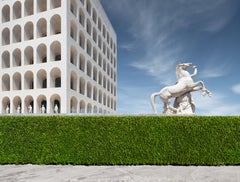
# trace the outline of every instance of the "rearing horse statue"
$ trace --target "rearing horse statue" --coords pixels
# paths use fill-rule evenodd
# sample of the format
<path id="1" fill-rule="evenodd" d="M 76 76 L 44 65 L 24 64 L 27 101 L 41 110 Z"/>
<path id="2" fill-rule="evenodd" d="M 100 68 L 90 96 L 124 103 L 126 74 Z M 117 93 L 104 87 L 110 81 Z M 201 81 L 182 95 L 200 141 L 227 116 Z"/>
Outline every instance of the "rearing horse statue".
<path id="1" fill-rule="evenodd" d="M 163 114 L 166 114 L 168 110 L 175 111 L 176 111 L 176 108 L 172 107 L 170 103 L 170 99 L 172 98 L 176 98 L 186 93 L 201 90 L 203 95 L 206 95 L 211 96 L 211 92 L 205 88 L 203 81 L 194 82 L 192 78 L 197 75 L 197 68 L 196 66 L 192 66 L 192 63 L 182 63 L 177 65 L 176 70 L 177 82 L 175 85 L 164 87 L 160 92 L 154 93 L 151 96 L 151 103 L 154 113 L 157 114 L 157 111 L 155 101 L 155 97 L 158 95 L 164 104 L 164 109 Z M 186 70 L 190 67 L 194 68 L 194 72 L 191 76 L 190 73 Z"/>

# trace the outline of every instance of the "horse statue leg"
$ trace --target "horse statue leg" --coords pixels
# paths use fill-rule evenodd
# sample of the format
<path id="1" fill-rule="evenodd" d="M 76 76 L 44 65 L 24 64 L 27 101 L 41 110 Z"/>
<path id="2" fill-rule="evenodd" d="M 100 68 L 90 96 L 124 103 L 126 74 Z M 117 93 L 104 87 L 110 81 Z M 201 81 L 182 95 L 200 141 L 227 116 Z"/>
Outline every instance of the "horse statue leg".
<path id="1" fill-rule="evenodd" d="M 160 94 L 158 91 L 157 93 L 153 93 L 151 96 L 151 105 L 153 109 L 154 114 L 157 114 L 157 110 L 155 102 L 155 97 L 159 95 Z"/>
<path id="2" fill-rule="evenodd" d="M 203 92 L 202 95 L 208 95 L 210 98 L 212 95 L 212 93 L 208 90 L 207 90 L 203 81 L 200 81 L 193 83 L 192 87 L 194 92 L 195 91 L 201 90 Z M 201 85 L 201 87 L 196 87 L 199 85 Z"/>

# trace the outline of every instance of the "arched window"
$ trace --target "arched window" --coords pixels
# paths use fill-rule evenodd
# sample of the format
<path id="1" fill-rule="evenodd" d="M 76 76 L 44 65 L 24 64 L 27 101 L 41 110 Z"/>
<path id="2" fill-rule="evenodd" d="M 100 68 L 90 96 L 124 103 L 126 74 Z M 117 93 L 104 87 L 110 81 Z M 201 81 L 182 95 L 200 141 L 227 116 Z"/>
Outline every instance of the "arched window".
<path id="1" fill-rule="evenodd" d="M 90 36 L 91 36 L 91 34 L 92 28 L 90 27 L 92 27 L 91 24 L 90 20 L 88 18 L 87 21 L 87 31 Z"/>
<path id="2" fill-rule="evenodd" d="M 2 53 L 2 68 L 10 68 L 10 55 L 8 51 L 6 51 Z"/>
<path id="3" fill-rule="evenodd" d="M 85 113 L 85 109 L 86 105 L 84 101 L 80 101 L 80 113 Z"/>
<path id="4" fill-rule="evenodd" d="M 92 98 L 92 86 L 90 82 L 88 82 L 87 85 L 87 96 L 88 98 Z"/>
<path id="5" fill-rule="evenodd" d="M 46 63 L 47 61 L 47 49 L 45 44 L 40 44 L 37 49 L 37 63 Z"/>
<path id="6" fill-rule="evenodd" d="M 22 4 L 18 1 L 14 3 L 13 8 L 13 19 L 17 19 L 21 18 L 22 10 L 21 5 Z"/>
<path id="7" fill-rule="evenodd" d="M 102 34 L 105 39 L 106 37 L 106 29 L 104 24 L 103 26 L 103 30 Z"/>
<path id="8" fill-rule="evenodd" d="M 90 0 L 87 0 L 87 3 L 86 8 L 89 15 L 91 16 L 91 7 L 92 9 L 91 4 Z"/>
<path id="9" fill-rule="evenodd" d="M 24 40 L 29 40 L 33 39 L 34 32 L 33 23 L 31 22 L 29 22 L 25 24 L 24 29 Z"/>
<path id="10" fill-rule="evenodd" d="M 10 21 L 10 7 L 7 5 L 5 5 L 2 9 L 2 23 L 4 23 Z"/>
<path id="11" fill-rule="evenodd" d="M 56 8 L 61 7 L 61 0 L 51 0 L 50 7 L 51 5 L 51 9 L 52 9 Z"/>
<path id="12" fill-rule="evenodd" d="M 106 56 L 106 45 L 104 41 L 103 46 L 103 52 Z"/>
<path id="13" fill-rule="evenodd" d="M 61 32 L 61 17 L 59 15 L 55 15 L 51 18 L 50 22 L 51 26 L 51 35 L 58 34 L 62 33 Z"/>
<path id="14" fill-rule="evenodd" d="M 79 85 L 80 89 L 79 87 L 79 93 L 83 95 L 85 95 L 85 81 L 83 77 L 81 77 L 79 83 L 80 81 Z"/>
<path id="15" fill-rule="evenodd" d="M 21 90 L 22 88 L 21 83 L 22 85 L 21 78 L 21 74 L 17 72 L 17 74 L 16 72 L 13 76 L 13 90 Z"/>
<path id="16" fill-rule="evenodd" d="M 12 34 L 13 32 L 12 36 L 13 34 L 13 43 L 21 42 L 21 29 L 20 25 L 15 25 L 17 26 L 14 26 L 13 30 Z"/>
<path id="17" fill-rule="evenodd" d="M 87 106 L 87 112 L 88 114 L 92 113 L 92 105 L 89 103 Z"/>
<path id="18" fill-rule="evenodd" d="M 34 11 L 34 7 L 33 9 L 34 5 L 34 4 L 33 0 L 25 0 L 24 6 L 25 10 L 25 16 L 33 15 Z"/>
<path id="19" fill-rule="evenodd" d="M 90 61 L 88 61 L 87 64 L 87 74 L 91 79 L 92 71 L 92 65 Z"/>
<path id="20" fill-rule="evenodd" d="M 99 16 L 98 21 L 98 28 L 101 33 L 102 27 L 102 22 Z"/>
<path id="21" fill-rule="evenodd" d="M 85 38 L 84 34 L 80 29 L 79 38 L 79 46 L 83 49 L 85 49 Z"/>
<path id="22" fill-rule="evenodd" d="M 98 79 L 98 84 L 101 85 L 102 85 L 102 74 L 103 73 L 99 72 Z"/>
<path id="23" fill-rule="evenodd" d="M 93 59 L 96 63 L 97 61 L 97 50 L 94 46 L 93 51 Z"/>
<path id="24" fill-rule="evenodd" d="M 34 79 L 33 72 L 29 71 L 27 71 L 24 76 L 24 89 L 34 89 Z"/>
<path id="25" fill-rule="evenodd" d="M 98 101 L 101 105 L 102 101 L 102 92 L 103 91 L 99 90 L 98 99 Z"/>
<path id="26" fill-rule="evenodd" d="M 107 81 L 105 75 L 103 78 L 103 86 L 106 90 L 106 83 Z"/>
<path id="27" fill-rule="evenodd" d="M 77 64 L 77 51 L 74 46 L 71 46 L 71 50 L 70 61 L 72 64 L 76 66 Z"/>
<path id="28" fill-rule="evenodd" d="M 2 77 L 2 91 L 10 91 L 10 76 L 8 74 L 4 74 Z"/>
<path id="29" fill-rule="evenodd" d="M 33 48 L 29 46 L 30 47 L 25 48 L 24 55 L 24 65 L 29 65 L 33 64 Z"/>
<path id="30" fill-rule="evenodd" d="M 85 16 L 84 12 L 82 8 L 80 8 L 79 11 L 79 21 L 82 26 L 85 27 Z"/>
<path id="31" fill-rule="evenodd" d="M 76 16 L 77 11 L 76 7 L 77 9 L 77 5 L 75 0 L 71 0 L 71 6 L 70 4 L 71 12 Z"/>
<path id="32" fill-rule="evenodd" d="M 50 47 L 51 55 L 51 56 L 50 60 L 53 61 L 61 61 L 61 46 L 60 42 L 56 41 L 52 43 Z"/>
<path id="33" fill-rule="evenodd" d="M 4 97 L 2 100 L 2 113 L 7 114 L 11 113 L 10 112 L 10 98 L 8 97 Z"/>
<path id="34" fill-rule="evenodd" d="M 77 40 L 77 29 L 76 25 L 74 21 L 71 21 L 71 28 L 70 26 L 71 30 L 70 28 L 70 34 L 71 38 L 75 40 L 76 42 Z"/>
<path id="35" fill-rule="evenodd" d="M 40 18 L 42 19 L 38 20 L 37 25 L 37 36 L 38 38 L 42 37 L 46 37 L 47 35 L 47 23 L 45 19 L 44 18 Z"/>
<path id="36" fill-rule="evenodd" d="M 50 83 L 50 87 L 52 88 L 56 88 L 61 87 L 61 70 L 58 68 L 53 68 L 50 73 L 51 78 Z"/>
<path id="37" fill-rule="evenodd" d="M 37 0 L 37 10 L 38 14 L 40 12 L 42 12 L 47 10 L 47 0 Z"/>
<path id="38" fill-rule="evenodd" d="M 97 32 L 95 28 L 93 28 L 93 39 L 96 44 L 97 42 Z"/>
<path id="39" fill-rule="evenodd" d="M 19 96 L 15 96 L 17 97 L 14 97 L 13 102 L 13 113 L 17 113 L 18 114 L 22 113 L 22 102 L 20 97 Z"/>
<path id="40" fill-rule="evenodd" d="M 98 37 L 98 46 L 101 50 L 102 48 L 102 40 L 100 34 Z"/>
<path id="41" fill-rule="evenodd" d="M 37 87 L 38 89 L 42 89 L 47 88 L 47 74 L 45 70 L 42 69 L 38 71 L 37 74 Z"/>
<path id="42" fill-rule="evenodd" d="M 25 105 L 24 103 L 25 107 L 23 111 L 23 113 L 31 114 L 34 113 L 34 100 L 32 96 L 27 96 L 24 100 Z M 30 108 L 31 106 L 31 110 Z"/>
<path id="43" fill-rule="evenodd" d="M 77 75 L 73 70 L 71 73 L 70 87 L 70 89 L 77 91 Z"/>
<path id="44" fill-rule="evenodd" d="M 87 52 L 90 57 L 91 57 L 92 53 L 92 45 L 90 41 L 91 40 L 87 40 Z"/>
<path id="45" fill-rule="evenodd" d="M 22 65 L 21 54 L 21 53 L 20 49 L 15 49 L 13 52 L 12 57 L 12 61 L 13 67 L 18 67 Z"/>
<path id="46" fill-rule="evenodd" d="M 97 69 L 95 66 L 93 69 L 93 80 L 97 82 L 97 72 L 98 74 Z"/>
<path id="47" fill-rule="evenodd" d="M 51 103 L 50 106 L 51 111 L 49 112 L 53 113 L 58 114 L 56 113 L 61 113 L 61 97 L 57 94 L 55 94 L 51 96 L 50 103 Z"/>
<path id="48" fill-rule="evenodd" d="M 100 53 L 99 52 L 98 59 L 98 64 L 101 68 L 102 66 L 102 57 Z"/>
<path id="49" fill-rule="evenodd" d="M 76 97 L 72 97 L 70 101 L 70 112 L 73 113 L 77 113 L 77 105 L 78 101 L 77 101 Z"/>
<path id="50" fill-rule="evenodd" d="M 97 101 L 98 95 L 98 90 L 96 86 L 94 86 L 93 91 L 93 100 Z"/>
<path id="51" fill-rule="evenodd" d="M 79 61 L 79 69 L 84 72 L 85 72 L 85 58 L 83 54 L 80 54 Z"/>
<path id="52" fill-rule="evenodd" d="M 97 14 L 95 8 L 93 10 L 93 20 L 96 25 L 97 22 Z"/>
<path id="53" fill-rule="evenodd" d="M 47 101 L 46 96 L 42 95 L 39 95 L 37 99 L 37 113 L 45 114 L 47 112 L 46 108 L 47 110 Z"/>
<path id="54" fill-rule="evenodd" d="M 4 28 L 6 29 L 3 29 L 2 34 L 2 44 L 3 46 L 6 45 L 10 44 L 10 32 L 8 28 Z"/>

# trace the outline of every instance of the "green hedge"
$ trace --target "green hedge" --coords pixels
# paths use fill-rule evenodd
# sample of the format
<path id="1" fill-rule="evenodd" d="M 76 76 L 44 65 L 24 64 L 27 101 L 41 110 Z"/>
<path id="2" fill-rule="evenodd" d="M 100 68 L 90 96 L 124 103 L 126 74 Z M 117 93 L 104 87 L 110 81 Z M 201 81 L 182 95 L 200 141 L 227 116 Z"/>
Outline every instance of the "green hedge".
<path id="1" fill-rule="evenodd" d="M 135 116 L 91 116 L 87 117 L 71 116 L 42 116 L 24 117 L 2 116 L 0 119 L 0 164 L 63 164 L 86 165 L 190 165 L 240 165 L 240 117 L 200 117 L 196 116 L 192 117 Z"/>

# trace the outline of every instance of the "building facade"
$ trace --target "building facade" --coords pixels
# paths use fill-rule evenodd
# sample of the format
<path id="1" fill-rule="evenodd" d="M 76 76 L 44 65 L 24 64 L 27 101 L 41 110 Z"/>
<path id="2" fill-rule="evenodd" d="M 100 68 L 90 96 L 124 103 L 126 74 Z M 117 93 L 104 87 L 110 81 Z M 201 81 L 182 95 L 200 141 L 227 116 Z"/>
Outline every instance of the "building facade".
<path id="1" fill-rule="evenodd" d="M 0 61 L 0 110 L 1 114 L 23 114 L 58 113 L 67 114 L 71 113 L 82 114 L 116 114 L 117 96 L 117 38 L 114 30 L 99 1 L 100 0 L 0 0 Z"/>

